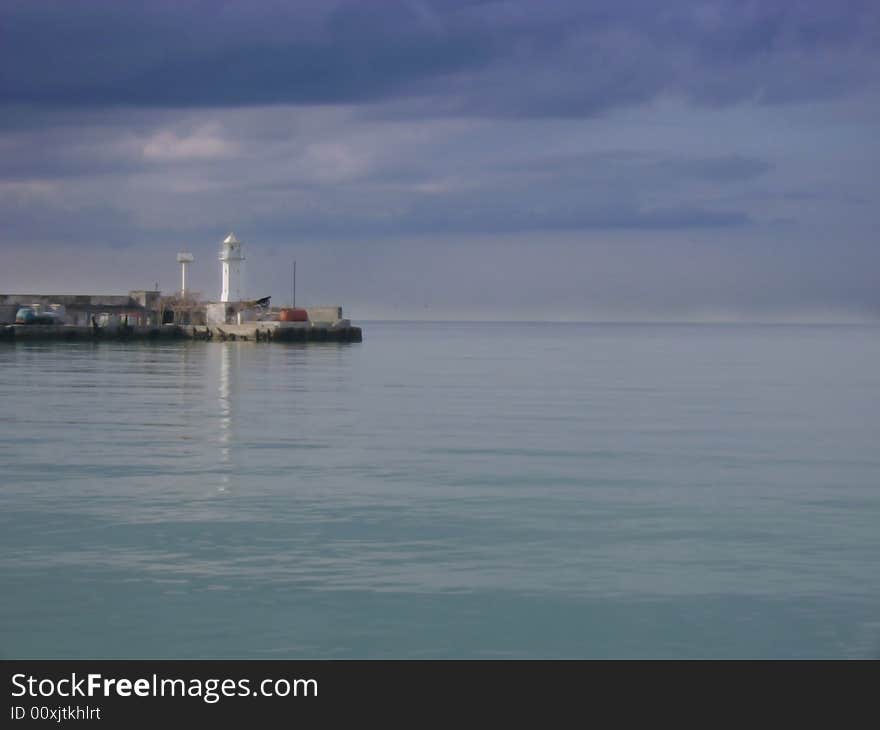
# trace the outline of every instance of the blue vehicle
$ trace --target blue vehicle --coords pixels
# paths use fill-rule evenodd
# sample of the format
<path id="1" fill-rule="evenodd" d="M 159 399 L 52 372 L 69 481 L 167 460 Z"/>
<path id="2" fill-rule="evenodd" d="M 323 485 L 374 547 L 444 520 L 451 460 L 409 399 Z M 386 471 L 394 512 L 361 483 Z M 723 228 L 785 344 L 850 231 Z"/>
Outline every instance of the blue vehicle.
<path id="1" fill-rule="evenodd" d="M 60 319 L 57 314 L 50 312 L 39 312 L 31 307 L 22 307 L 17 310 L 15 321 L 16 324 L 56 324 L 60 323 Z"/>

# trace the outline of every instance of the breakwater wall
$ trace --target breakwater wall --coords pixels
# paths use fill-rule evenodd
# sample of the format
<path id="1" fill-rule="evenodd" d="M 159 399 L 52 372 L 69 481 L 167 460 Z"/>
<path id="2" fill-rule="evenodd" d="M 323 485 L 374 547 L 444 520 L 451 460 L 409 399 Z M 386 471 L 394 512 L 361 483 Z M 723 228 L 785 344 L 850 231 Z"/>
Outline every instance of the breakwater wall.
<path id="1" fill-rule="evenodd" d="M 225 342 L 230 341 L 295 343 L 300 342 L 362 342 L 362 329 L 344 321 L 325 325 L 309 323 L 259 322 L 230 325 L 187 326 L 183 325 L 102 327 L 71 325 L 8 325 L 0 327 L 0 342 L 59 341 L 150 341 L 191 340 Z"/>

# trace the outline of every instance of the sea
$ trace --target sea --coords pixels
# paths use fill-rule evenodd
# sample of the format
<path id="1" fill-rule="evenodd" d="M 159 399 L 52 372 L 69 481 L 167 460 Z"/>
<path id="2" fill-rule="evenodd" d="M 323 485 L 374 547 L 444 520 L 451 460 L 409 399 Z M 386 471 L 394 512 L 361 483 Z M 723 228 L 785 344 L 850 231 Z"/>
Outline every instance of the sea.
<path id="1" fill-rule="evenodd" d="M 361 344 L 272 344 L 244 342 L 1 344 L 0 352 L 0 657 L 11 658 L 880 658 L 880 326 L 789 325 L 365 322 Z"/>

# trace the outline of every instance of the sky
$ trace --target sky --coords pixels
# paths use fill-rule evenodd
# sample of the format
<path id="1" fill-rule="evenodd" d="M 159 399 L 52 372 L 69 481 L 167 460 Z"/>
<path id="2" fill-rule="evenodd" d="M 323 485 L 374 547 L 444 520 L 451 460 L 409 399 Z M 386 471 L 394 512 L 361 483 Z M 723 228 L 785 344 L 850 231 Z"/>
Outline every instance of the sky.
<path id="1" fill-rule="evenodd" d="M 880 173 L 880 4 L 874 1 L 502 0 L 234 1 L 0 0 L 0 293 L 116 293 L 156 286 L 169 293 L 179 287 L 178 250 L 194 253 L 188 283 L 211 300 L 219 297 L 219 243 L 232 230 L 245 245 L 247 294 L 290 302 L 292 261 L 297 260 L 297 304 L 342 304 L 351 318 L 650 321 L 880 321 Z"/>

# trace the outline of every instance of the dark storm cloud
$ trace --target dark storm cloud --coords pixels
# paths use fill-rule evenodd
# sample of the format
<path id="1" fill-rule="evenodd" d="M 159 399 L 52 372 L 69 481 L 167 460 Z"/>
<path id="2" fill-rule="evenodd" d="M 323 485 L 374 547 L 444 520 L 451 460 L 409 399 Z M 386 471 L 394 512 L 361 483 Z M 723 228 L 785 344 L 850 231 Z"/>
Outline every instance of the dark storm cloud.
<path id="1" fill-rule="evenodd" d="M 638 231 L 659 230 L 683 230 L 736 227 L 752 223 L 747 213 L 737 210 L 716 210 L 691 206 L 649 208 L 620 205 L 597 206 L 586 201 L 577 206 L 554 201 L 536 207 L 524 206 L 520 197 L 505 198 L 495 195 L 481 195 L 477 201 L 473 196 L 455 195 L 433 196 L 428 200 L 408 200 L 394 213 L 362 211 L 339 214 L 279 210 L 251 223 L 262 232 L 271 236 L 280 236 L 285 231 L 295 230 L 300 234 L 347 238 L 369 236 L 495 234 L 563 231 L 620 230 Z"/>
<path id="2" fill-rule="evenodd" d="M 772 164 L 760 159 L 738 154 L 730 154 L 710 157 L 686 159 L 658 159 L 657 155 L 644 152 L 623 150 L 583 155 L 559 155 L 512 161 L 503 165 L 502 170 L 511 173 L 533 173 L 557 176 L 564 174 L 579 174 L 585 171 L 600 171 L 605 180 L 612 179 L 617 171 L 626 171 L 642 180 L 648 175 L 662 178 L 668 183 L 670 179 L 695 179 L 721 183 L 749 180 L 759 177 L 773 168 Z"/>
<path id="3" fill-rule="evenodd" d="M 161 2 L 145 3 L 91 2 L 35 2 L 5 4 L 0 12 L 0 101 L 62 105 L 218 106 L 263 103 L 317 103 L 362 101 L 384 97 L 410 82 L 481 65 L 492 56 L 491 44 L 478 24 L 471 27 L 446 17 L 440 30 L 407 3 L 286 3 Z"/>
<path id="4" fill-rule="evenodd" d="M 411 101 L 400 113 L 538 116 L 587 116 L 616 107 L 647 101 L 662 93 L 676 93 L 710 105 L 749 100 L 769 102 L 832 96 L 873 81 L 875 69 L 867 57 L 878 45 L 878 4 L 871 2 L 673 2 L 618 0 L 611 2 L 488 2 L 414 1 L 292 3 L 59 1 L 29 0 L 0 6 L 0 102 L 61 106 L 216 106 L 285 103 L 358 103 L 394 99 Z"/>

